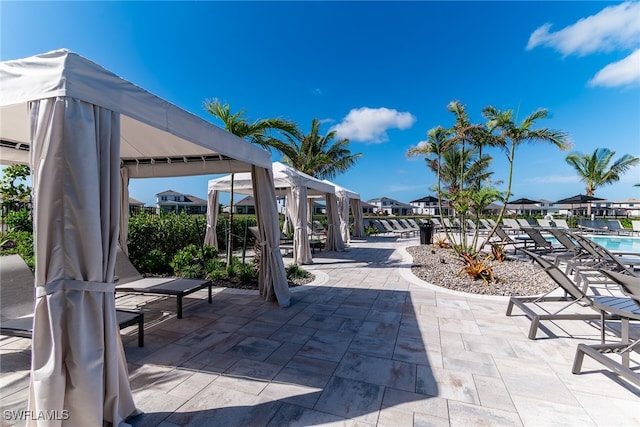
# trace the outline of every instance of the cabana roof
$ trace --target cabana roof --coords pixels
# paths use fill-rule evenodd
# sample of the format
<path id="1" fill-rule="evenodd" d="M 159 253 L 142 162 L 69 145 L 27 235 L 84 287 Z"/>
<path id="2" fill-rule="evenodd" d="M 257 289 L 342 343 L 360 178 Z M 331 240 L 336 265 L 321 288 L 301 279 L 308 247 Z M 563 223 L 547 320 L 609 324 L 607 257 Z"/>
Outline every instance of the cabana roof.
<path id="1" fill-rule="evenodd" d="M 307 187 L 307 196 L 323 196 L 328 193 L 335 194 L 335 188 L 333 184 L 325 182 L 299 171 L 279 162 L 274 162 L 272 166 L 274 183 L 277 195 L 285 195 L 285 190 L 295 185 Z M 252 194 L 253 185 L 251 179 L 251 174 L 247 173 L 239 173 L 234 175 L 234 185 L 233 192 L 240 194 Z M 225 176 L 208 181 L 208 190 L 230 191 L 231 183 L 231 176 Z"/>
<path id="2" fill-rule="evenodd" d="M 66 49 L 62 49 L 23 59 L 0 62 L 0 79 L 2 86 L 0 93 L 0 162 L 4 164 L 19 163 L 28 164 L 30 145 L 29 101 L 62 96 L 75 98 L 113 111 L 121 114 L 121 145 L 120 152 L 122 165 L 128 168 L 130 178 L 161 177 L 227 173 L 249 171 L 251 164 L 268 169 L 271 163 L 271 156 L 269 152 L 238 137 L 164 100 L 129 82 L 100 66 Z"/>

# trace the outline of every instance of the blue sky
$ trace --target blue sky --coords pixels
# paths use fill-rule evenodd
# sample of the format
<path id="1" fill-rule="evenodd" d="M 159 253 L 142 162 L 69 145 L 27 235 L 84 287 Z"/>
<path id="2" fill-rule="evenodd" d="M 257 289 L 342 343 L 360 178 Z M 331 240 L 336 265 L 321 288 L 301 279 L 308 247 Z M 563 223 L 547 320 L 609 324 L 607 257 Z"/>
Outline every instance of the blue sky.
<path id="1" fill-rule="evenodd" d="M 567 131 L 576 152 L 589 153 L 602 146 L 623 154 L 640 155 L 640 2 L 350 2 L 16 2 L 0 1 L 0 60 L 15 59 L 66 47 L 161 97 L 216 124 L 216 120 L 202 109 L 204 100 L 216 98 L 229 103 L 233 110 L 245 110 L 249 119 L 280 117 L 295 121 L 307 133 L 313 118 L 322 120 L 324 132 L 335 128 L 340 136 L 350 138 L 352 152 L 364 154 L 355 167 L 333 181 L 360 193 L 364 200 L 384 196 L 407 202 L 428 195 L 435 179 L 421 158 L 407 158 L 406 150 L 426 139 L 426 131 L 438 125 L 451 126 L 453 117 L 445 108 L 452 99 L 461 101 L 474 121 L 482 121 L 480 112 L 486 105 L 517 111 L 521 119 L 538 108 L 548 108 L 552 116 L 538 125 Z M 584 192 L 584 186 L 564 159 L 568 155 L 547 144 L 524 145 L 517 151 L 512 197 L 555 200 Z M 156 193 L 170 189 L 205 198 L 208 179 L 216 176 L 131 181 L 130 196 L 153 205 Z M 595 195 L 612 200 L 640 196 L 640 167 L 634 168 L 617 184 L 599 188 Z M 492 150 L 494 180 L 507 180 L 507 169 L 503 153 Z"/>

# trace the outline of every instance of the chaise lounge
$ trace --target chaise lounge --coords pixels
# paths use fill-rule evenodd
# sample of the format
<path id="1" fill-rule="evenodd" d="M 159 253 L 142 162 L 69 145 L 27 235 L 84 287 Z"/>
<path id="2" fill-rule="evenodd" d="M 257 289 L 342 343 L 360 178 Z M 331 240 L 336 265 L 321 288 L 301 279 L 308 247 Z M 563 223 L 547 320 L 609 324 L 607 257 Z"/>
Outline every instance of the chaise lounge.
<path id="1" fill-rule="evenodd" d="M 2 280 L 0 303 L 2 308 L 0 316 L 0 335 L 28 338 L 32 338 L 33 332 L 34 280 L 33 274 L 20 255 L 7 255 L 0 257 L 0 276 Z M 138 347 L 144 347 L 144 316 L 143 312 L 116 309 L 116 317 L 120 329 L 136 325 L 138 326 Z"/>
<path id="2" fill-rule="evenodd" d="M 144 278 L 136 269 L 119 247 L 116 262 L 116 274 L 118 281 L 114 291 L 119 292 L 163 295 L 170 296 L 175 296 L 177 300 L 177 319 L 183 318 L 183 298 L 188 295 L 208 287 L 208 302 L 212 304 L 212 285 L 211 281 L 203 279 L 190 279 L 174 277 Z"/>

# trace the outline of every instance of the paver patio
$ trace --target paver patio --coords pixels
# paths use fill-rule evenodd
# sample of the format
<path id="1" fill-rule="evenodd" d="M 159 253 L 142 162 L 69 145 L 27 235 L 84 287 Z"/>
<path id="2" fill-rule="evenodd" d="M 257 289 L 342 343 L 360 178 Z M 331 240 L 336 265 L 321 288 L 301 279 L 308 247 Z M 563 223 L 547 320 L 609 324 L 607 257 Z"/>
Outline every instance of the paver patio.
<path id="1" fill-rule="evenodd" d="M 580 321 L 543 322 L 547 328 L 536 341 L 527 340 L 528 320 L 517 313 L 512 317 L 505 316 L 507 298 L 476 296 L 445 291 L 416 279 L 410 272 L 410 263 L 403 247 L 419 244 L 417 240 L 375 237 L 353 242 L 345 252 L 317 252 L 309 269 L 317 275 L 314 284 L 295 288 L 289 308 L 280 308 L 274 303 L 266 303 L 254 292 L 217 288 L 213 304 L 206 304 L 206 290 L 185 299 L 184 319 L 176 319 L 173 301 L 132 295 L 117 299 L 120 306 L 146 310 L 145 347 L 139 349 L 133 327 L 123 337 L 134 397 L 143 414 L 131 420 L 133 426 L 282 426 L 286 425 L 423 426 L 623 426 L 640 425 L 640 391 L 587 358 L 581 376 L 570 373 L 577 343 L 599 341 L 598 325 Z M 0 337 L 0 378 L 3 409 L 26 409 L 30 358 L 29 339 Z"/>

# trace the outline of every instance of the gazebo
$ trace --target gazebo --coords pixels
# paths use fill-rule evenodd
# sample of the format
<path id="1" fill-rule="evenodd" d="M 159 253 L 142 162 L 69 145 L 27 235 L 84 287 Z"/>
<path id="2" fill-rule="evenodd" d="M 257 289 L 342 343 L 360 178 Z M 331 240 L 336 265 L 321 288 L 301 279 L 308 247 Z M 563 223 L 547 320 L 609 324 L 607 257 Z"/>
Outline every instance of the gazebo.
<path id="1" fill-rule="evenodd" d="M 363 221 L 363 212 L 360 194 L 327 180 L 322 181 L 334 186 L 338 202 L 338 210 L 340 222 L 340 232 L 344 243 L 349 243 L 351 235 L 349 229 L 349 213 L 350 209 L 354 219 L 354 228 L 353 237 L 365 237 Z"/>
<path id="2" fill-rule="evenodd" d="M 341 250 L 345 247 L 340 232 L 340 226 L 335 187 L 331 184 L 317 179 L 292 168 L 279 162 L 274 162 L 272 166 L 275 194 L 286 196 L 287 215 L 294 225 L 294 262 L 300 265 L 312 263 L 312 258 L 308 233 L 309 212 L 308 203 L 309 199 L 320 198 L 325 198 L 329 223 L 325 248 L 329 250 Z M 215 227 L 217 220 L 217 208 L 219 197 L 219 192 L 230 192 L 232 175 L 230 175 L 208 181 L 208 188 L 208 224 L 204 243 L 216 245 Z M 233 175 L 233 192 L 240 194 L 249 194 L 254 191 L 254 182 L 251 174 L 241 173 Z"/>
<path id="3" fill-rule="evenodd" d="M 262 251 L 260 289 L 265 298 L 277 297 L 281 306 L 289 305 L 289 290 L 280 251 L 277 212 L 269 153 L 165 101 L 77 54 L 63 49 L 23 59 L 0 62 L 0 160 L 2 164 L 21 163 L 31 165 L 34 194 L 34 237 L 36 258 L 34 319 L 29 410 L 34 413 L 70 412 L 72 425 L 124 425 L 126 418 L 137 413 L 130 389 L 125 358 L 115 315 L 114 272 L 118 240 L 125 246 L 129 179 L 240 172 L 250 172 L 255 183 L 256 210 L 263 239 L 269 250 Z"/>

